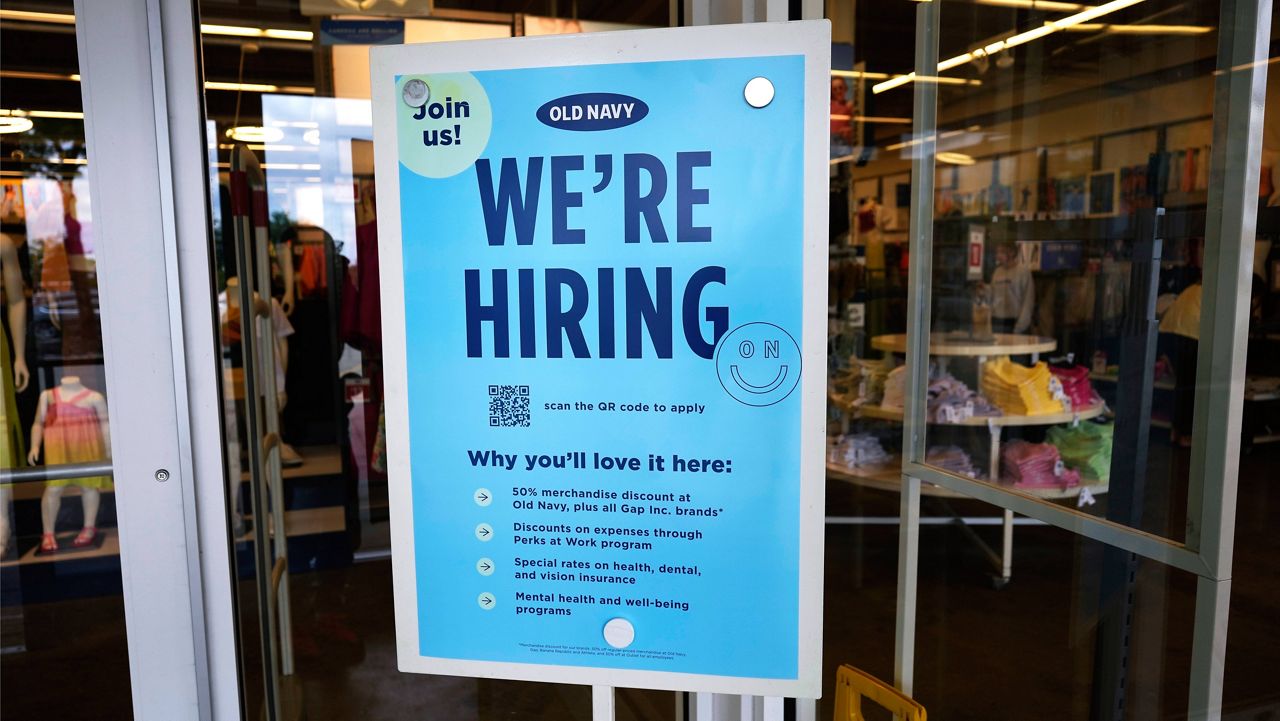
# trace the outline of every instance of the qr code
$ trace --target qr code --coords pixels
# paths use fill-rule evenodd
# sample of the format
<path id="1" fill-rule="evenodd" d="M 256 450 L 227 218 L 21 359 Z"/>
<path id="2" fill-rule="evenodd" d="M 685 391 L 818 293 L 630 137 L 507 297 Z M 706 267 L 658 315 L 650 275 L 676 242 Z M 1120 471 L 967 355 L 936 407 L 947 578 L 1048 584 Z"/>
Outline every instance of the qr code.
<path id="1" fill-rule="evenodd" d="M 489 385 L 489 426 L 494 427 L 530 427 L 530 390 L 528 385 Z"/>

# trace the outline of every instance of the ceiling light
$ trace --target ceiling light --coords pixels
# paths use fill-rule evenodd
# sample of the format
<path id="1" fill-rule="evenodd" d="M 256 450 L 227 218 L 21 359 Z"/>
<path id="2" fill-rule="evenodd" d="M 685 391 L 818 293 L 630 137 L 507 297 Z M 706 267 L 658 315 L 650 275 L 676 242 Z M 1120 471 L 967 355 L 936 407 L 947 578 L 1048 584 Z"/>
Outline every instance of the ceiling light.
<path id="1" fill-rule="evenodd" d="M 314 94 L 314 88 L 305 86 L 281 86 L 273 84 L 259 83 L 249 83 L 214 81 L 206 81 L 203 86 L 208 90 L 216 90 L 273 93 L 296 94 Z"/>
<path id="2" fill-rule="evenodd" d="M 60 119 L 84 120 L 84 112 L 72 111 L 33 110 L 25 112 L 28 117 Z"/>
<path id="3" fill-rule="evenodd" d="M 41 110 L 18 110 L 0 109 L 0 117 L 42 118 L 57 119 L 78 119 L 82 120 L 84 116 L 83 112 L 65 111 Z"/>
<path id="4" fill-rule="evenodd" d="M 1072 12 L 1084 9 L 1090 6 L 1077 3 L 1063 2 L 1057 2 L 1053 0 L 972 0 L 975 4 L 1006 7 L 1065 12 Z"/>
<path id="5" fill-rule="evenodd" d="M 911 82 L 921 82 L 948 85 L 956 85 L 979 86 L 983 84 L 981 80 L 939 76 L 918 76 L 913 72 L 905 75 L 896 76 L 889 80 L 877 84 L 872 87 L 872 91 L 875 95 Z"/>
<path id="6" fill-rule="evenodd" d="M 303 41 L 309 42 L 314 38 L 311 31 L 224 25 L 210 24 L 201 24 L 201 34 L 211 35 L 277 39 Z"/>
<path id="7" fill-rule="evenodd" d="M 31 129 L 34 124 L 30 119 L 23 117 L 0 117 L 0 134 L 18 133 L 25 132 Z"/>
<path id="8" fill-rule="evenodd" d="M 838 70 L 834 69 L 829 72 L 832 76 L 853 78 L 870 79 L 886 79 L 894 77 L 888 73 L 864 71 L 842 70 Z"/>
<path id="9" fill-rule="evenodd" d="M 962 153 L 952 152 L 938 152 L 935 156 L 938 161 L 963 166 L 970 166 L 975 164 L 975 159 L 971 156 Z"/>
<path id="10" fill-rule="evenodd" d="M 974 125 L 964 129 L 957 129 L 943 132 L 934 136 L 928 136 L 932 140 L 941 140 L 961 135 L 967 132 L 975 132 L 980 129 L 980 126 Z M 898 150 L 919 144 L 923 140 L 919 138 L 908 140 L 884 147 L 886 151 L 891 151 Z"/>
<path id="11" fill-rule="evenodd" d="M 1166 25 L 1152 24 L 1148 25 L 1126 24 L 1079 24 L 1065 29 L 1069 31 L 1088 32 L 1106 32 L 1114 34 L 1153 35 L 1200 35 L 1212 32 L 1215 28 L 1208 26 L 1182 25 Z"/>
<path id="12" fill-rule="evenodd" d="M 212 81 L 205 81 L 205 89 L 214 90 L 249 91 L 250 92 L 275 92 L 279 90 L 279 86 L 271 84 L 247 83 Z"/>
<path id="13" fill-rule="evenodd" d="M 226 130 L 226 136 L 232 139 L 247 143 L 270 143 L 278 141 L 283 138 L 283 131 L 277 128 L 267 128 L 260 126 L 237 126 Z"/>
<path id="14" fill-rule="evenodd" d="M 852 121 L 858 122 L 888 124 L 912 124 L 912 118 L 903 117 L 867 116 L 853 116 Z"/>
<path id="15" fill-rule="evenodd" d="M 57 80 L 64 81 L 79 80 L 78 75 L 47 72 L 32 71 L 10 70 L 0 69 L 0 78 L 30 79 L 37 80 Z"/>
<path id="16" fill-rule="evenodd" d="M 945 131 L 935 135 L 927 136 L 924 140 L 935 140 L 939 141 L 963 135 L 967 133 L 975 133 L 981 130 L 981 125 L 974 124 L 965 128 Z M 915 138 L 910 140 L 897 143 L 885 147 L 885 151 L 892 151 L 916 145 L 922 142 L 922 138 Z"/>
<path id="17" fill-rule="evenodd" d="M 74 15 L 68 14 L 0 9 L 0 20 L 24 21 L 74 25 L 75 21 Z"/>
<path id="18" fill-rule="evenodd" d="M 1112 0 L 1101 5 L 1087 8 L 1074 14 L 1032 29 L 989 44 L 982 48 L 980 52 L 990 55 L 1015 47 L 1063 30 L 1089 22 L 1099 17 L 1137 4 L 1146 0 Z M 914 72 L 907 75 L 899 76 L 877 84 L 872 89 L 873 94 L 878 94 L 913 81 L 923 81 L 925 78 L 917 78 Z M 974 60 L 976 50 L 938 62 L 938 72 L 955 68 Z"/>
<path id="19" fill-rule="evenodd" d="M 293 163 L 262 163 L 261 166 L 264 169 L 287 170 L 304 170 L 317 171 L 321 169 L 320 164 L 306 163 L 301 164 Z"/>
<path id="20" fill-rule="evenodd" d="M 313 31 L 276 28 L 265 28 L 211 24 L 201 24 L 201 34 L 209 35 L 228 36 L 303 41 L 310 42 L 314 36 Z M 71 25 L 75 24 L 74 14 L 55 13 L 0 9 L 0 19 L 6 20 L 36 22 Z"/>

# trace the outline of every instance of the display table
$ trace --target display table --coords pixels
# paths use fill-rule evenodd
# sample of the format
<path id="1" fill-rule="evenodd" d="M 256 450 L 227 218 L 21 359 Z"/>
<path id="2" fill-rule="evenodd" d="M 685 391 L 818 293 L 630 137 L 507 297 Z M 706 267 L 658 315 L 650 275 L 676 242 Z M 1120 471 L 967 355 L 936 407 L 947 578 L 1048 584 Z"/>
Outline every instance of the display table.
<path id="1" fill-rule="evenodd" d="M 1051 352 L 1056 348 L 1056 341 L 1051 338 L 1031 335 L 1013 334 L 994 334 L 988 338 L 979 338 L 953 333 L 931 333 L 929 355 L 948 357 L 975 357 L 981 361 L 992 356 L 1015 355 L 1034 355 Z M 890 334 L 872 337 L 871 348 L 897 354 L 906 354 L 908 337 L 904 334 Z"/>
<path id="2" fill-rule="evenodd" d="M 929 355 L 944 358 L 976 358 L 979 370 L 988 357 L 1011 355 L 1030 355 L 1035 359 L 1041 353 L 1054 352 L 1057 343 L 1054 339 L 1030 335 L 996 334 L 989 339 L 976 340 L 969 337 L 946 333 L 931 334 Z M 977 416 L 951 423 L 929 422 L 929 426 L 986 427 L 989 435 L 988 479 L 1000 479 L 1000 451 L 1003 427 L 1048 426 L 1082 422 L 1100 416 L 1107 409 L 1100 400 L 1092 405 L 1067 412 L 1029 415 Z M 835 461 L 827 461 L 827 472 L 830 477 L 875 489 L 898 492 L 901 486 L 901 471 L 898 467 L 857 468 Z M 1011 578 L 1013 513 L 1005 509 L 1003 513 L 1003 541 L 1001 553 L 997 554 L 970 530 L 969 534 L 987 553 L 997 567 L 996 586 L 1003 587 Z M 1106 483 L 1071 487 L 1020 488 L 996 483 L 998 487 L 1046 500 L 1064 501 L 1077 500 L 1087 491 L 1090 496 L 1105 494 L 1108 490 Z M 835 397 L 841 407 L 856 417 L 902 423 L 903 409 L 869 405 L 857 405 Z M 871 341 L 871 347 L 890 353 L 902 354 L 906 352 L 906 336 L 901 334 L 875 336 Z M 921 496 L 944 498 L 965 498 L 963 494 L 929 483 L 921 483 Z M 847 418 L 843 430 L 848 431 Z"/>

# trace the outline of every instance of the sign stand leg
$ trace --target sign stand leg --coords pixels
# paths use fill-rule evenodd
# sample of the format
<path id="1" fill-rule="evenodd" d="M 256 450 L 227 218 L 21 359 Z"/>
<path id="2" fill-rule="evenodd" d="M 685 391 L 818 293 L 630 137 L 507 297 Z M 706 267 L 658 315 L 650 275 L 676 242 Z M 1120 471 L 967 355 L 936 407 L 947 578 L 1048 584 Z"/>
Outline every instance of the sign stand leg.
<path id="1" fill-rule="evenodd" d="M 610 686 L 592 686 L 592 715 L 593 721 L 614 721 L 615 715 L 615 703 L 614 688 Z"/>

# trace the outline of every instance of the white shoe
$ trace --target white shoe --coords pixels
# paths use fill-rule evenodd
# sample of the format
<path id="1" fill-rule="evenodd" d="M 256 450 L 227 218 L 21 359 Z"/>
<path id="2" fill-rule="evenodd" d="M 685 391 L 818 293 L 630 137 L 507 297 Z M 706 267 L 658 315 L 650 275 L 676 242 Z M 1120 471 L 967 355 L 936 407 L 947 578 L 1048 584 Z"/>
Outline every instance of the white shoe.
<path id="1" fill-rule="evenodd" d="M 280 452 L 281 466 L 292 468 L 301 466 L 305 460 L 302 457 L 290 444 L 282 443 Z"/>

